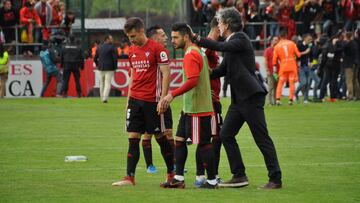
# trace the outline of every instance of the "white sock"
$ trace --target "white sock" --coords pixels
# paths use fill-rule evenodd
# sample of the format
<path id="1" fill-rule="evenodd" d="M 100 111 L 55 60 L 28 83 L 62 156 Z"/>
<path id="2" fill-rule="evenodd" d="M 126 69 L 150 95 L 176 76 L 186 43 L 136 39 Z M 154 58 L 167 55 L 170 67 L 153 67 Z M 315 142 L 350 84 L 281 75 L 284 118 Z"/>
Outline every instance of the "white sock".
<path id="1" fill-rule="evenodd" d="M 199 175 L 201 176 L 196 176 L 196 181 L 202 181 L 206 179 L 205 175 Z"/>
<path id="2" fill-rule="evenodd" d="M 216 179 L 211 179 L 213 180 L 207 180 L 207 182 L 211 185 L 216 185 L 217 183 Z"/>
<path id="3" fill-rule="evenodd" d="M 184 181 L 184 176 L 179 175 L 175 175 L 174 178 L 179 181 Z"/>

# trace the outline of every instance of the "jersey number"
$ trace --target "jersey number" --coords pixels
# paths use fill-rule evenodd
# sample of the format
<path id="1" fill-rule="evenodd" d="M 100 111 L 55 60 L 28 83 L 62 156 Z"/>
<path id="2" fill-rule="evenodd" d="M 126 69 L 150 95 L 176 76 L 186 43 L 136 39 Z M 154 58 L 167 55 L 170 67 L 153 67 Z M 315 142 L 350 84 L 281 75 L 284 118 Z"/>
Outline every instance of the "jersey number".
<path id="1" fill-rule="evenodd" d="M 286 46 L 282 46 L 283 50 L 284 48 L 285 57 L 288 57 L 289 53 L 288 52 L 288 47 Z"/>

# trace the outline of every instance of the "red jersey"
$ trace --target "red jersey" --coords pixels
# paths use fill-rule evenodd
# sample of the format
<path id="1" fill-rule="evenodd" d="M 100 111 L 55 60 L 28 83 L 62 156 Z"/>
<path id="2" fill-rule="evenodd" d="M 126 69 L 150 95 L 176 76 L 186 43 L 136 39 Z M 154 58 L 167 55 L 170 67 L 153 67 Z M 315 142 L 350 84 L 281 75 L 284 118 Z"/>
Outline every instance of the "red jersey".
<path id="1" fill-rule="evenodd" d="M 219 97 L 221 86 L 220 78 L 218 78 L 216 79 L 210 80 L 211 89 L 212 95 L 212 101 L 215 102 L 220 102 L 220 97 Z M 210 69 L 214 69 L 218 66 L 219 62 L 219 57 L 216 51 L 210 50 L 211 49 L 206 49 L 205 53 L 207 57 L 208 61 L 208 66 L 209 64 Z"/>
<path id="2" fill-rule="evenodd" d="M 165 65 L 169 64 L 168 53 L 164 46 L 150 39 L 149 38 L 145 45 L 141 47 L 133 45 L 130 47 L 129 54 L 130 68 L 132 68 L 132 83 L 130 87 L 130 97 L 141 100 L 151 102 L 157 102 L 160 100 L 161 92 L 162 78 L 160 70 L 159 65 Z"/>
<path id="3" fill-rule="evenodd" d="M 274 73 L 273 68 L 274 64 L 273 66 L 273 61 L 274 47 L 267 47 L 269 48 L 265 49 L 264 53 L 264 57 L 267 62 L 267 66 L 266 69 L 271 73 L 269 74 L 273 74 Z M 277 64 L 276 65 L 277 67 Z M 278 73 L 278 70 L 277 71 Z"/>

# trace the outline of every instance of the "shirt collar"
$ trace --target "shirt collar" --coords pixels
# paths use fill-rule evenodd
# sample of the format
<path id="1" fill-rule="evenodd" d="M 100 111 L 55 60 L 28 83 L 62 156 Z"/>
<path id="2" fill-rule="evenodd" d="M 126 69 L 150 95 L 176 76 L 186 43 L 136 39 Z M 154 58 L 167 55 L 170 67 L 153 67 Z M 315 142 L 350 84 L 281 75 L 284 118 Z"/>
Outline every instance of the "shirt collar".
<path id="1" fill-rule="evenodd" d="M 230 41 L 229 40 L 235 33 L 234 31 L 233 33 L 229 35 L 226 39 L 226 41 Z"/>

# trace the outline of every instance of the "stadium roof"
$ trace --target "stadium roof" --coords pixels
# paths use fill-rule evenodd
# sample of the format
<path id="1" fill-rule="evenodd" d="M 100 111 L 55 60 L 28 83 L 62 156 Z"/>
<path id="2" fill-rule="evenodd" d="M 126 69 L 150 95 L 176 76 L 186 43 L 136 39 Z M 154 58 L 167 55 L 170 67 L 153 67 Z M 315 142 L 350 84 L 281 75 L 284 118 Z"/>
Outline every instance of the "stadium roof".
<path id="1" fill-rule="evenodd" d="M 127 19 L 122 17 L 120 18 L 86 18 L 85 21 L 85 29 L 97 29 L 116 30 L 123 30 L 126 20 Z M 81 29 L 80 23 L 81 23 L 80 19 L 76 19 L 74 24 L 73 25 L 73 29 Z"/>

